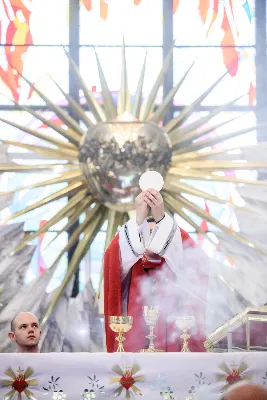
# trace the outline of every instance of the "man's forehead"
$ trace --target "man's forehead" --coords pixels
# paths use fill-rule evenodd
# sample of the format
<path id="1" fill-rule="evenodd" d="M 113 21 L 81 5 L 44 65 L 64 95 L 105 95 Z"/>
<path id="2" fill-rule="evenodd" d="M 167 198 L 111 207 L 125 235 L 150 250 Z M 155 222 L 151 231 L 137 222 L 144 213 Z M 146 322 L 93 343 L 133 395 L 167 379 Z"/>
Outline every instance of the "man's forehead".
<path id="1" fill-rule="evenodd" d="M 18 325 L 25 323 L 30 324 L 28 323 L 33 323 L 37 322 L 38 324 L 38 320 L 37 318 L 34 314 L 25 312 L 23 313 L 21 313 L 16 316 L 14 322 L 17 326 Z"/>

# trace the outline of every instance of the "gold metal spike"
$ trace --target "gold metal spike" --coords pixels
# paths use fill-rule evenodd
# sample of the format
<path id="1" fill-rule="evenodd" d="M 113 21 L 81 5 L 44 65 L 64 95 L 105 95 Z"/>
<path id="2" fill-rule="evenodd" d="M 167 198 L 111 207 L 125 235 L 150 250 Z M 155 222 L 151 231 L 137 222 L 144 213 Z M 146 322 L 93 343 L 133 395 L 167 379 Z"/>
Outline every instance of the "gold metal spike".
<path id="1" fill-rule="evenodd" d="M 159 91 L 159 89 L 163 83 L 164 79 L 164 77 L 170 65 L 171 60 L 173 56 L 173 47 L 172 45 L 165 59 L 161 70 L 156 81 L 153 86 L 148 96 L 145 100 L 141 107 L 140 116 L 140 120 L 147 120 L 150 116 L 154 108 L 158 91 Z"/>
<path id="2" fill-rule="evenodd" d="M 93 220 L 92 220 L 84 231 L 84 237 L 79 243 L 75 251 L 71 261 L 65 277 L 60 287 L 56 290 L 54 295 L 47 309 L 41 319 L 41 326 L 43 326 L 53 311 L 60 297 L 78 268 L 80 263 L 86 254 L 97 233 L 98 233 L 106 218 L 106 212 L 103 208 L 103 212 L 99 212 Z"/>
<path id="3" fill-rule="evenodd" d="M 32 172 L 49 170 L 54 169 L 56 174 L 60 172 L 58 171 L 62 171 L 65 169 L 69 168 L 73 168 L 77 169 L 78 168 L 72 165 L 74 164 L 68 164 L 70 163 L 64 164 L 54 164 L 34 165 L 21 165 L 13 163 L 14 164 L 8 164 L 0 165 L 0 172 L 16 172 L 20 173 L 27 172 Z"/>
<path id="4" fill-rule="evenodd" d="M 105 113 L 108 120 L 113 120 L 117 115 L 117 108 L 113 100 L 112 95 L 108 87 L 108 86 L 103 70 L 96 51 L 95 48 L 94 48 L 97 65 L 102 92 L 104 105 Z"/>
<path id="5" fill-rule="evenodd" d="M 124 40 L 123 39 L 122 52 L 122 60 L 121 77 L 121 81 L 119 95 L 117 110 L 117 115 L 121 115 L 126 112 L 130 112 L 130 95 L 128 87 L 127 72 L 126 57 L 126 53 Z"/>
<path id="6" fill-rule="evenodd" d="M 95 98 L 93 94 L 88 88 L 80 74 L 79 70 L 76 65 L 74 61 L 67 51 L 65 51 L 66 54 L 69 60 L 70 66 L 76 77 L 83 92 L 88 105 L 89 110 L 91 111 L 95 118 L 97 122 L 102 122 L 106 121 L 106 116 L 103 109 L 100 104 L 99 105 Z"/>
<path id="7" fill-rule="evenodd" d="M 189 185 L 176 180 L 170 177 L 167 177 L 164 184 L 164 190 L 165 190 L 171 193 L 186 193 L 207 200 L 226 205 L 231 205 L 229 206 L 235 207 L 235 205 L 231 203 L 231 204 L 226 202 L 226 201 L 216 196 L 210 194 L 206 192 Z"/>
<path id="8" fill-rule="evenodd" d="M 196 130 L 208 122 L 212 119 L 217 115 L 233 105 L 242 98 L 248 94 L 245 94 L 229 102 L 217 107 L 207 115 L 198 119 L 194 122 L 190 123 L 183 127 L 180 127 L 179 130 L 181 132 L 181 136 Z M 174 124 L 171 124 L 172 119 L 170 122 L 171 123 L 166 125 L 166 131 L 171 134 L 172 130 L 176 130 L 175 125 L 171 130 L 170 127 Z"/>
<path id="9" fill-rule="evenodd" d="M 163 191 L 163 198 L 167 205 L 173 213 L 176 213 L 186 221 L 192 228 L 196 230 L 196 232 L 204 233 L 205 234 L 197 224 L 182 210 L 182 204 L 167 191 L 168 192 Z"/>
<path id="10" fill-rule="evenodd" d="M 55 271 L 57 267 L 59 262 L 65 253 L 76 243 L 77 243 L 81 234 L 86 232 L 86 229 L 91 227 L 94 222 L 99 218 L 100 214 L 94 219 L 93 218 L 95 213 L 101 208 L 98 204 L 95 208 L 89 211 L 90 215 L 87 215 L 86 219 L 84 220 L 74 232 L 69 239 L 67 244 L 62 250 L 50 268 L 43 273 L 50 271 Z M 54 295 L 49 305 L 40 320 L 40 325 L 42 328 L 53 311 L 64 289 L 60 290 L 64 282 L 63 281 L 62 285 L 54 291 Z M 68 283 L 71 278 L 76 271 L 68 277 Z M 75 253 L 76 253 L 78 248 L 77 246 Z M 70 271 L 69 268 L 67 275 Z M 84 237 L 83 240 L 84 242 Z"/>
<path id="11" fill-rule="evenodd" d="M 80 181 L 82 181 L 82 175 L 81 171 L 77 169 L 77 171 L 66 172 L 55 178 L 43 181 L 34 184 L 23 186 L 25 187 L 20 187 L 10 191 L 6 192 L 0 192 L 0 195 L 7 194 L 11 194 L 20 191 L 27 190 L 35 188 L 62 183 L 71 181 L 76 180 L 80 177 Z"/>
<path id="12" fill-rule="evenodd" d="M 187 223 L 195 229 L 197 233 L 199 233 L 204 236 L 206 240 L 207 240 L 212 244 L 216 246 L 217 246 L 217 242 L 214 241 L 207 233 L 208 232 L 203 231 L 199 225 L 187 215 L 183 209 L 183 204 L 170 193 L 168 192 L 163 191 L 163 197 L 169 207 L 172 211 L 172 212 L 176 213 L 182 217 Z"/>
<path id="13" fill-rule="evenodd" d="M 176 166 L 180 161 L 184 161 L 206 159 L 208 160 L 219 154 L 228 153 L 229 151 L 236 150 L 241 150 L 247 148 L 251 148 L 252 152 L 253 151 L 259 147 L 259 144 L 254 144 L 244 145 L 234 144 L 234 145 L 221 148 L 216 148 L 211 150 L 205 151 L 198 151 L 190 152 L 182 154 L 174 154 L 172 157 L 172 166 Z M 260 146 L 267 146 L 267 142 L 262 142 L 261 141 Z M 242 151 L 240 155 L 241 157 L 242 155 Z"/>
<path id="14" fill-rule="evenodd" d="M 20 211 L 17 212 L 8 217 L 3 221 L 4 223 L 27 213 L 42 206 L 66 196 L 82 188 L 84 184 L 83 182 L 76 182 L 70 184 L 66 187 L 51 195 L 46 197 L 40 201 L 36 202 Z"/>
<path id="15" fill-rule="evenodd" d="M 240 144 L 236 144 L 222 148 L 218 148 L 203 152 L 203 151 L 194 153 L 196 154 L 195 159 L 204 159 L 202 158 L 208 159 L 212 158 L 211 159 L 215 156 L 219 154 L 228 153 L 229 151 L 236 150 L 241 150 L 241 152 L 240 156 L 242 157 L 242 149 L 247 149 L 249 148 L 253 152 L 262 146 L 267 146 L 267 142 L 259 142 L 261 143 L 253 144 L 243 144 L 245 145 Z M 191 153 L 187 153 L 186 152 L 185 157 L 186 155 Z M 239 154 L 235 155 L 238 156 L 238 155 Z"/>
<path id="16" fill-rule="evenodd" d="M 67 145 L 68 143 L 62 141 L 54 138 L 38 131 L 16 123 L 2 118 L 0 118 L 0 122 L 1 121 L 20 130 L 30 134 L 31 135 L 45 141 L 54 145 L 61 149 L 67 147 L 71 150 L 75 150 L 75 147 L 72 146 L 70 149 Z M 64 133 L 66 139 L 68 139 L 69 138 L 67 134 L 68 133 Z M 37 113 L 34 113 L 34 115 L 37 119 Z M 48 123 L 45 119 L 46 122 L 43 123 Z"/>
<path id="17" fill-rule="evenodd" d="M 228 71 L 227 71 L 219 78 L 201 95 L 192 103 L 188 106 L 185 107 L 177 117 L 173 119 L 167 124 L 165 128 L 167 132 L 168 132 L 182 125 L 190 115 L 195 109 L 198 105 L 199 106 L 202 102 L 212 91 L 222 80 L 228 73 Z"/>
<path id="18" fill-rule="evenodd" d="M 205 220 L 209 222 L 234 239 L 246 246 L 255 249 L 255 251 L 259 252 L 264 255 L 267 255 L 267 252 L 244 237 L 238 233 L 235 232 L 228 228 L 217 220 L 217 219 L 213 217 L 208 213 L 203 210 L 198 206 L 188 200 L 181 195 L 181 196 L 177 194 L 175 197 L 180 201 L 187 210 L 192 212 L 200 217 Z"/>
<path id="19" fill-rule="evenodd" d="M 242 209 L 242 211 L 249 211 L 246 207 L 237 205 L 232 202 L 225 200 L 194 187 L 176 180 L 173 180 L 167 177 L 167 178 L 164 185 L 164 190 L 173 195 L 174 194 L 181 194 L 183 193 L 192 195 L 206 200 L 225 205 L 234 209 Z"/>
<path id="20" fill-rule="evenodd" d="M 175 153 L 190 152 L 199 150 L 204 149 L 208 147 L 214 146 L 214 145 L 228 140 L 246 133 L 250 132 L 259 128 L 259 124 L 258 126 L 254 126 L 246 128 L 236 131 L 220 135 L 215 136 L 215 137 L 199 141 L 192 143 L 186 147 L 175 150 Z"/>
<path id="21" fill-rule="evenodd" d="M 163 120 L 164 117 L 168 109 L 169 105 L 173 100 L 173 99 L 185 80 L 195 62 L 196 61 L 194 61 L 185 73 L 179 82 L 175 85 L 164 99 L 162 104 L 158 106 L 158 107 L 153 115 L 151 119 L 152 122 L 158 123 Z"/>
<path id="22" fill-rule="evenodd" d="M 143 89 L 145 74 L 146 69 L 147 53 L 148 50 L 146 50 L 146 52 L 143 64 L 141 71 L 139 80 L 133 102 L 131 112 L 132 116 L 136 118 L 139 118 L 142 101 Z"/>
<path id="23" fill-rule="evenodd" d="M 38 89 L 36 85 L 32 84 L 28 79 L 23 76 L 18 72 L 19 74 L 27 83 L 42 99 L 46 104 L 48 108 L 55 112 L 55 113 L 72 131 L 73 140 L 78 142 L 81 140 L 81 136 L 83 136 L 84 132 L 77 121 L 74 119 L 68 114 L 62 108 L 51 101 L 49 99 L 42 91 Z"/>
<path id="24" fill-rule="evenodd" d="M 64 150 L 55 149 L 47 147 L 31 145 L 19 142 L 15 142 L 7 140 L 1 140 L 0 138 L 0 142 L 4 144 L 11 145 L 17 147 L 24 148 L 39 154 L 45 158 L 49 158 L 61 160 L 65 160 L 71 162 L 76 162 L 77 164 L 78 152 L 76 152 L 72 155 L 68 154 L 67 152 L 71 151 L 66 149 L 66 152 Z"/>
<path id="25" fill-rule="evenodd" d="M 167 175 L 171 175 L 178 176 L 180 180 L 181 179 L 200 180 L 206 181 L 207 180 L 209 181 L 222 182 L 243 183 L 248 184 L 267 186 L 267 181 L 252 180 L 236 178 L 231 176 L 222 176 L 214 174 L 206 173 L 201 173 L 201 171 L 197 170 L 184 169 L 174 168 L 170 168 Z"/>
<path id="26" fill-rule="evenodd" d="M 184 147 L 195 141 L 208 134 L 211 132 L 215 131 L 225 125 L 230 123 L 244 115 L 238 114 L 240 115 L 235 116 L 232 118 L 216 124 L 212 125 L 211 125 L 200 130 L 198 130 L 192 131 L 186 134 L 181 134 L 179 127 L 177 130 L 173 130 L 170 134 L 170 139 L 174 150 L 178 148 Z"/>
<path id="27" fill-rule="evenodd" d="M 93 202 L 92 198 L 89 196 L 85 197 L 80 203 L 71 209 L 68 215 L 68 221 L 66 225 L 59 231 L 58 232 L 54 238 L 49 242 L 47 244 L 44 248 L 44 251 L 64 232 L 68 231 L 78 220 L 79 222 L 79 217 L 87 210 L 89 209 Z"/>
<path id="28" fill-rule="evenodd" d="M 82 223 L 81 222 L 77 228 L 70 237 L 67 244 L 62 250 L 59 254 L 58 256 L 49 269 L 49 270 L 53 269 L 54 270 L 57 266 L 63 255 L 74 245 L 78 242 L 80 235 L 84 232 L 86 228 L 90 223 L 93 219 L 97 213 L 103 211 L 101 208 L 100 204 L 96 204 L 95 207 L 89 209 L 86 215 L 85 219 Z"/>
<path id="29" fill-rule="evenodd" d="M 48 108 L 55 112 L 58 117 L 72 130 L 72 136 L 69 140 L 75 144 L 81 140 L 81 136 L 83 136 L 84 132 L 76 120 L 75 120 L 60 107 L 48 99 L 48 97 L 37 88 L 36 85 L 32 84 L 28 79 L 23 76 L 18 72 L 18 73 L 27 83 L 42 99 L 46 104 Z"/>
<path id="30" fill-rule="evenodd" d="M 69 141 L 69 136 L 70 138 L 69 130 L 62 127 L 54 123 L 53 121 L 46 118 L 42 115 L 29 107 L 21 105 L 17 103 L 14 103 L 19 109 L 27 112 L 42 122 L 43 122 L 43 124 L 57 132 L 63 137 L 68 140 L 68 141 L 64 141 L 55 139 L 53 139 L 55 143 L 54 144 L 60 148 L 62 147 L 65 148 L 74 149 L 74 151 L 77 147 L 77 144 L 74 144 Z M 48 139 L 44 139 L 44 140 L 49 141 L 50 137 L 48 135 Z M 36 132 L 39 134 L 37 130 Z M 35 136 L 38 137 L 40 136 Z"/>
<path id="31" fill-rule="evenodd" d="M 95 125 L 88 117 L 83 109 L 80 105 L 80 104 L 75 101 L 72 96 L 65 92 L 57 83 L 51 76 L 50 78 L 55 84 L 67 100 L 73 111 L 78 118 L 85 124 L 87 128 L 89 128 Z"/>
<path id="32" fill-rule="evenodd" d="M 267 162 L 248 162 L 242 159 L 240 160 L 227 161 L 221 160 L 211 160 L 193 161 L 183 162 L 176 165 L 180 168 L 186 168 L 184 169 L 191 168 L 197 170 L 208 170 L 215 171 L 236 170 L 243 169 L 241 170 L 258 169 L 262 169 L 267 168 Z"/>
<path id="33" fill-rule="evenodd" d="M 30 242 L 40 235 L 47 232 L 50 228 L 56 224 L 68 215 L 69 211 L 83 200 L 87 195 L 87 189 L 83 189 L 85 190 L 80 191 L 76 194 L 68 201 L 67 205 L 62 208 L 59 212 L 48 221 L 39 229 L 33 233 L 29 235 L 27 235 L 25 239 L 15 248 L 14 253 L 18 252 L 19 251 L 23 248 Z"/>

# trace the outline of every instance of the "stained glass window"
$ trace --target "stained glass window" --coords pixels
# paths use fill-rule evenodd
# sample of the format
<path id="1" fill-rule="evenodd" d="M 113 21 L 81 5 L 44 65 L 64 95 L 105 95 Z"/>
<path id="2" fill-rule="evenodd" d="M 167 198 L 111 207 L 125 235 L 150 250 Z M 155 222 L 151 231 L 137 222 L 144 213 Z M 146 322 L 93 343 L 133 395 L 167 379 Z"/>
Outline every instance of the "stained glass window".
<path id="1" fill-rule="evenodd" d="M 96 50 L 104 72 L 110 90 L 114 92 L 114 98 L 120 87 L 121 73 L 121 64 L 122 60 L 120 48 L 97 48 Z M 96 98 L 101 91 L 101 89 L 94 51 L 90 48 L 81 47 L 80 68 L 81 73 L 89 88 L 96 92 Z M 131 95 L 135 94 L 142 67 L 144 62 L 146 51 L 144 48 L 127 48 L 126 52 L 127 68 L 128 73 L 127 75 L 129 88 Z M 155 81 L 162 66 L 162 50 L 159 48 L 149 48 L 147 56 L 145 80 L 143 90 L 143 96 L 147 95 L 151 89 Z M 112 69 L 110 67 L 112 59 Z M 88 67 L 90 64 L 90 70 Z"/>
<path id="2" fill-rule="evenodd" d="M 174 37 L 177 45 L 186 46 L 218 46 L 222 45 L 227 46 L 246 46 L 255 44 L 255 0 L 215 0 L 211 1 L 201 0 L 197 1 L 179 0 L 178 2 L 174 0 L 176 4 L 174 16 Z"/>
<path id="3" fill-rule="evenodd" d="M 14 47 L 14 53 L 18 48 L 23 56 L 23 63 L 21 64 L 22 60 L 15 55 L 15 59 L 11 58 L 10 63 L 14 68 L 9 65 L 5 56 L 5 52 L 9 52 L 13 55 L 13 51 L 10 46 L 0 47 L 0 72 L 1 76 L 0 83 L 0 104 L 13 104 L 9 99 L 15 100 L 22 104 L 39 105 L 44 105 L 44 103 L 36 93 L 32 91 L 29 85 L 16 73 L 15 69 L 33 83 L 49 97 L 53 102 L 60 103 L 64 99 L 61 93 L 51 78 L 52 78 L 66 91 L 68 91 L 68 61 L 63 48 L 57 47 L 50 47 L 34 46 L 30 47 L 24 51 L 24 46 L 20 47 Z"/>
<path id="4" fill-rule="evenodd" d="M 17 192 L 14 196 L 13 202 L 11 206 L 1 212 L 1 217 L 4 218 L 24 208 L 64 187 L 62 183 L 61 185 L 53 185 L 43 188 L 29 189 Z M 40 173 L 4 173 L 0 175 L 0 179 L 1 191 L 8 191 L 36 183 L 51 178 L 49 171 L 44 171 L 40 180 Z M 40 220 L 48 220 L 61 208 L 67 203 L 65 198 L 51 204 L 48 204 L 37 210 L 28 213 L 25 224 L 24 229 L 31 231 L 39 229 Z M 25 149 L 14 146 L 9 146 L 7 152 L 7 156 L 15 162 L 22 165 L 31 163 L 32 165 L 48 163 L 55 163 L 55 160 L 42 160 L 38 154 Z M 1 122 L 0 121 L 1 139 L 8 139 L 16 142 L 28 144 L 39 145 L 44 144 L 41 140 Z M 42 123 L 31 116 L 29 113 L 17 111 L 0 111 L 0 118 L 6 119 L 31 128 L 36 129 L 41 127 Z M 67 221 L 62 221 L 52 229 L 61 229 Z M 43 126 L 41 131 L 48 133 L 52 130 Z M 26 217 L 18 217 L 14 222 L 24 221 Z M 54 137 L 57 135 L 53 132 Z"/>
<path id="5" fill-rule="evenodd" d="M 81 2 L 80 19 L 80 33 L 82 45 L 121 45 L 123 34 L 126 44 L 140 46 L 162 45 L 162 0 L 114 0 L 110 1 L 104 0 L 84 0 Z"/>
<path id="6" fill-rule="evenodd" d="M 69 0 L 39 0 L 35 1 L 13 0 L 5 0 L 0 2 L 1 30 L 1 44 L 18 45 L 43 45 L 57 45 L 68 44 L 69 26 L 68 16 L 69 12 L 68 8 L 69 4 Z M 19 54 L 19 49 L 16 50 Z"/>
<path id="7" fill-rule="evenodd" d="M 205 137 L 206 139 L 222 135 L 226 133 L 241 130 L 248 127 L 254 127 L 256 123 L 254 112 L 247 113 L 241 112 L 222 112 L 210 120 L 206 127 L 211 126 L 215 126 L 226 121 L 230 122 L 214 130 Z M 223 206 L 214 202 L 197 197 L 184 194 L 184 197 L 190 199 L 193 203 L 230 228 L 238 230 L 237 220 L 232 208 L 227 205 Z M 206 182 L 200 181 L 186 180 L 186 183 L 217 197 L 227 201 L 233 201 L 237 204 L 241 205 L 239 196 L 236 190 L 236 185 L 232 183 L 225 183 L 207 180 Z M 239 148 L 240 145 L 245 146 L 253 145 L 257 142 L 256 131 L 252 131 L 224 142 L 205 149 L 205 151 L 222 148 L 229 148 L 228 152 L 223 153 L 222 158 L 231 161 L 231 154 L 235 153 L 240 154 L 240 159 L 242 159 L 242 149 Z M 239 178 L 256 179 L 255 171 L 239 170 L 228 170 L 224 172 L 218 171 L 219 175 L 233 176 Z M 203 230 L 214 231 L 218 231 L 218 228 L 187 210 L 183 211 L 196 223 L 202 226 Z M 198 113 L 193 113 L 187 123 L 192 122 L 208 114 L 207 112 L 202 112 Z M 194 229 L 179 217 L 177 217 L 180 226 L 184 229 L 190 232 Z"/>
<path id="8" fill-rule="evenodd" d="M 175 97 L 174 102 L 175 105 L 186 105 L 191 103 L 206 90 L 227 71 L 226 64 L 229 66 L 229 72 L 217 86 L 206 98 L 201 105 L 215 105 L 224 104 L 239 97 L 244 96 L 237 101 L 236 105 L 255 105 L 255 82 L 256 78 L 255 73 L 255 50 L 252 48 L 227 48 L 223 50 L 219 48 L 201 48 L 197 49 L 187 48 L 176 48 L 174 51 L 174 83 L 178 82 L 189 68 L 192 63 L 195 62 L 185 81 Z"/>

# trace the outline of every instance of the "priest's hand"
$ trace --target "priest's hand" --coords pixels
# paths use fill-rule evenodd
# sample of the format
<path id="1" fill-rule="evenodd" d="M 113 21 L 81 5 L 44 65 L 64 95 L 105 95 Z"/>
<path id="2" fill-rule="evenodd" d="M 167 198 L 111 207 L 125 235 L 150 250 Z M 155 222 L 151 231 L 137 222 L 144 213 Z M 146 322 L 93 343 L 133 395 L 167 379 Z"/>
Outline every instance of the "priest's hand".
<path id="1" fill-rule="evenodd" d="M 151 213 L 156 222 L 160 221 L 164 216 L 165 215 L 164 210 L 164 204 L 163 199 L 160 193 L 154 189 L 148 189 L 145 193 L 145 200 L 147 204 L 151 209 Z"/>
<path id="2" fill-rule="evenodd" d="M 136 222 L 140 227 L 148 215 L 148 206 L 146 200 L 145 202 L 146 192 L 143 191 L 137 196 L 135 200 L 136 214 Z"/>

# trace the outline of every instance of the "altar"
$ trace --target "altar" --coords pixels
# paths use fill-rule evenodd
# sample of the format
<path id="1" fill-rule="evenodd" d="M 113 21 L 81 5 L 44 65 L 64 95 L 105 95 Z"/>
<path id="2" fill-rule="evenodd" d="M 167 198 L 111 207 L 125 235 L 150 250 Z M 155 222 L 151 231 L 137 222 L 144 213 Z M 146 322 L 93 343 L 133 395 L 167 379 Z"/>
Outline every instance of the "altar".
<path id="1" fill-rule="evenodd" d="M 233 383 L 243 380 L 267 386 L 267 352 L 231 352 L 222 354 L 212 353 L 168 353 L 164 354 L 132 353 L 58 353 L 36 354 L 0 354 L 0 399 L 38 399 L 55 400 L 106 399 L 110 397 L 127 398 L 143 397 L 149 399 L 176 399 L 193 400 L 196 392 L 204 385 L 209 386 L 211 390 L 218 395 Z"/>

